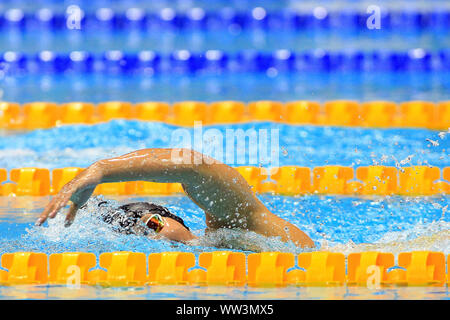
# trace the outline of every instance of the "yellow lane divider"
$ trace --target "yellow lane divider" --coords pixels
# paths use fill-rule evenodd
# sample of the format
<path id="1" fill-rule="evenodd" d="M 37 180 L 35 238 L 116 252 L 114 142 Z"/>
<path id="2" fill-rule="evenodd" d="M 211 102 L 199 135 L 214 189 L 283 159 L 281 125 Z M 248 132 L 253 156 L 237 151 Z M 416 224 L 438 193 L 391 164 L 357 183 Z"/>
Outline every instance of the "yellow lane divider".
<path id="1" fill-rule="evenodd" d="M 369 166 L 355 168 L 340 166 L 324 166 L 311 169 L 306 167 L 290 166 L 268 169 L 250 166 L 244 166 L 236 168 L 257 193 L 269 193 L 283 195 L 325 194 L 336 195 L 404 195 L 408 196 L 423 195 L 427 196 L 450 193 L 450 167 L 446 167 L 441 170 L 437 167 L 419 166 L 406 167 L 399 170 L 395 167 L 381 166 Z M 68 182 L 81 172 L 82 168 L 67 167 L 51 170 L 43 168 L 21 168 L 9 170 L 9 179 L 7 169 L 0 169 L 0 195 L 5 196 L 13 195 L 18 196 L 39 196 L 54 195 Z M 171 195 L 183 193 L 181 185 L 177 183 L 159 183 L 140 181 L 126 182 L 101 184 L 95 189 L 95 194 L 112 195 Z"/>
<path id="2" fill-rule="evenodd" d="M 209 286 L 214 285 L 241 286 L 245 285 L 262 287 L 285 286 L 388 286 L 392 285 L 411 286 L 442 286 L 449 283 L 449 278 L 445 271 L 445 256 L 443 252 L 420 251 L 399 253 L 397 265 L 393 253 L 373 252 L 350 253 L 347 257 L 343 253 L 323 252 L 311 252 L 295 255 L 291 253 L 275 252 L 254 253 L 247 255 L 241 252 L 219 251 L 201 253 L 197 260 L 193 253 L 185 252 L 172 252 L 152 253 L 147 256 L 141 252 L 123 252 L 100 253 L 97 267 L 97 257 L 92 253 L 81 252 L 59 253 L 52 254 L 48 257 L 45 253 L 26 252 L 4 253 L 1 258 L 1 267 L 7 270 L 0 270 L 0 285 L 33 284 L 80 284 L 114 286 L 175 285 L 194 285 Z"/>
<path id="3" fill-rule="evenodd" d="M 322 105 L 313 101 L 293 101 L 284 103 L 277 101 L 255 101 L 247 104 L 237 101 L 221 101 L 209 103 L 194 101 L 177 102 L 171 105 L 164 102 L 144 102 L 135 104 L 119 101 L 110 101 L 97 104 L 78 102 L 67 103 L 59 105 L 51 102 L 34 102 L 21 105 L 10 102 L 0 102 L 0 129 L 12 129 L 27 130 L 48 128 L 66 124 L 91 124 L 108 121 L 114 119 L 134 119 L 146 121 L 158 121 L 183 126 L 192 126 L 195 121 L 200 121 L 205 125 L 239 123 L 253 121 L 270 121 L 290 124 L 305 125 L 323 125 L 386 128 L 393 127 L 410 127 L 447 130 L 450 126 L 450 100 L 436 103 L 427 101 L 410 101 L 397 104 L 389 101 L 378 101 L 362 102 L 342 100 L 324 102 Z"/>

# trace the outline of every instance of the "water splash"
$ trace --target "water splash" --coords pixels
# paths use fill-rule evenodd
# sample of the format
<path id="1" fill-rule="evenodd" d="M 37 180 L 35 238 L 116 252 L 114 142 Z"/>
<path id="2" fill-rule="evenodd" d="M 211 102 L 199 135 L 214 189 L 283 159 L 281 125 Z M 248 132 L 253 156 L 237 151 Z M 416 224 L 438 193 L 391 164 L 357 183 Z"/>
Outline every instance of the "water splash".
<path id="1" fill-rule="evenodd" d="M 99 254 L 103 252 L 120 251 L 124 250 L 150 253 L 150 252 L 173 251 L 201 252 L 209 250 L 225 249 L 243 251 L 281 251 L 298 252 L 302 250 L 291 243 L 287 244 L 276 238 L 268 238 L 252 232 L 237 230 L 220 230 L 203 235 L 203 228 L 193 228 L 193 233 L 200 237 L 188 245 L 169 241 L 154 240 L 143 235 L 126 235 L 114 231 L 114 225 L 107 224 L 99 217 L 109 211 L 118 210 L 119 202 L 112 200 L 106 200 L 101 195 L 90 199 L 85 208 L 80 209 L 72 226 L 64 228 L 64 214 L 59 214 L 53 219 L 49 219 L 47 225 L 43 227 L 37 227 L 33 226 L 25 229 L 25 233 L 18 239 L 2 242 L 2 252 L 27 251 L 37 251 L 49 253 L 57 252 L 78 251 L 92 252 Z M 107 201 L 107 205 L 98 207 L 99 202 Z M 189 218 L 190 223 L 195 219 Z"/>
<path id="2" fill-rule="evenodd" d="M 450 197 L 373 197 L 369 198 L 313 196 L 289 197 L 264 195 L 260 197 L 270 210 L 297 226 L 311 236 L 317 245 L 317 250 L 329 250 L 347 253 L 370 250 L 396 252 L 415 250 L 434 250 L 449 253 L 450 246 L 449 239 L 450 222 L 447 213 Z M 64 214 L 61 213 L 44 227 L 36 227 L 31 225 L 42 208 L 43 202 L 32 209 L 33 213 L 11 213 L 11 208 L 19 205 L 11 202 L 0 207 L 0 247 L 2 252 L 35 251 L 48 253 L 70 251 L 83 251 L 97 253 L 126 250 L 146 253 L 168 251 L 182 251 L 198 253 L 206 251 L 227 249 L 246 252 L 277 251 L 298 253 L 304 251 L 290 243 L 285 243 L 276 238 L 267 238 L 256 233 L 239 230 L 220 230 L 204 234 L 206 226 L 203 212 L 186 197 L 153 197 L 126 199 L 126 202 L 143 201 L 154 202 L 168 207 L 170 211 L 180 216 L 191 229 L 200 239 L 187 245 L 178 243 L 151 239 L 141 235 L 126 235 L 115 232 L 112 226 L 106 223 L 100 218 L 101 210 L 116 210 L 124 199 L 107 200 L 108 206 L 98 208 L 98 202 L 106 200 L 102 196 L 90 199 L 86 208 L 81 209 L 73 225 L 69 228 L 64 227 Z M 28 217 L 28 223 L 18 222 Z"/>
<path id="3" fill-rule="evenodd" d="M 409 230 L 398 232 L 389 232 L 383 235 L 381 239 L 371 244 L 356 244 L 351 241 L 345 244 L 327 243 L 322 243 L 322 249 L 334 252 L 341 252 L 345 254 L 356 252 L 371 251 L 386 252 L 390 252 L 396 255 L 401 252 L 420 251 L 432 251 L 443 252 L 447 255 L 450 251 L 450 223 L 441 220 L 426 224 L 418 224 Z"/>

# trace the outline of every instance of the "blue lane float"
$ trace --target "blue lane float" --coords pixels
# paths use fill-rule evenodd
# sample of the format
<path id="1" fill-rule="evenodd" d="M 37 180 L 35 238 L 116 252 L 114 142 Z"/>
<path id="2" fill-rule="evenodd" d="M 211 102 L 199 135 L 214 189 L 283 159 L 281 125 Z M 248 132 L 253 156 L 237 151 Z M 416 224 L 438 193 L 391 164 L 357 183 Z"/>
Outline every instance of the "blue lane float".
<path id="1" fill-rule="evenodd" d="M 321 7 L 316 7 L 309 10 L 296 10 L 291 8 L 281 9 L 269 9 L 258 7 L 241 10 L 227 7 L 216 10 L 207 10 L 196 7 L 183 11 L 170 8 L 149 11 L 139 8 L 118 9 L 106 7 L 102 7 L 95 10 L 84 11 L 80 8 L 80 18 L 81 30 L 104 29 L 148 29 L 152 30 L 165 29 L 197 29 L 206 30 L 237 28 L 242 29 L 289 29 L 293 30 L 334 28 L 353 29 L 367 29 L 366 21 L 373 14 L 351 9 L 341 11 L 334 11 Z M 55 30 L 66 28 L 68 19 L 71 19 L 70 14 L 61 9 L 41 8 L 31 13 L 18 8 L 10 8 L 0 13 L 0 26 L 2 30 L 15 29 L 30 30 L 40 28 Z M 383 28 L 396 29 L 444 29 L 450 27 L 450 13 L 449 9 L 439 8 L 429 11 L 405 9 L 401 10 L 382 9 L 380 19 Z"/>
<path id="2" fill-rule="evenodd" d="M 247 50 L 231 53 L 218 50 L 209 50 L 202 52 L 197 52 L 186 50 L 178 50 L 168 53 L 163 53 L 147 50 L 136 52 L 113 50 L 98 53 L 83 51 L 62 52 L 44 51 L 32 54 L 14 51 L 0 52 L 0 68 L 8 74 L 27 73 L 58 73 L 73 72 L 80 73 L 103 72 L 116 74 L 125 73 L 177 73 L 210 72 L 265 72 L 269 70 L 293 72 L 313 71 L 328 72 L 341 71 L 366 72 L 383 71 L 387 72 L 408 71 L 450 71 L 450 51 L 446 50 L 435 52 L 430 52 L 420 48 L 407 51 L 329 51 L 320 49 L 297 52 L 283 49 L 267 52 L 252 50 Z"/>

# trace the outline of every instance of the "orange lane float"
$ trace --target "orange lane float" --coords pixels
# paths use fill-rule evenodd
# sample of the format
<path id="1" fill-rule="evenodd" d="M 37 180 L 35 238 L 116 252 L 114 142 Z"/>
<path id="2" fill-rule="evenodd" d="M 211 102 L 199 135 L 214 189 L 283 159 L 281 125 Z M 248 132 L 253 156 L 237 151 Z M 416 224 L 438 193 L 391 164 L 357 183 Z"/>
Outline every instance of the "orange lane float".
<path id="1" fill-rule="evenodd" d="M 10 184 L 11 190 L 15 195 L 22 196 L 44 196 L 50 194 L 50 173 L 48 169 L 40 168 L 20 168 L 16 169 L 12 169 L 10 172 L 10 180 L 16 184 Z"/>
<path id="2" fill-rule="evenodd" d="M 445 272 L 445 255 L 441 252 L 419 251 L 412 252 L 400 253 L 398 256 L 398 264 L 399 268 L 393 270 L 388 273 L 388 283 L 400 285 L 421 286 L 440 286 L 444 285 L 446 277 Z"/>
<path id="3" fill-rule="evenodd" d="M 99 195 L 99 194 L 108 195 L 128 195 L 137 194 L 137 188 L 138 182 L 133 181 L 131 182 L 126 182 L 104 183 L 100 184 L 94 189 L 94 194 Z"/>
<path id="4" fill-rule="evenodd" d="M 352 195 L 393 195 L 416 196 L 431 196 L 450 192 L 450 167 L 440 169 L 436 167 L 420 166 L 405 167 L 399 170 L 393 167 L 377 166 L 358 167 L 355 171 L 352 167 L 336 166 L 326 166 L 313 168 L 311 173 L 311 168 L 296 166 L 286 166 L 269 169 L 251 166 L 235 167 L 256 193 L 269 193 L 292 196 L 309 194 Z M 50 173 L 48 169 L 40 168 L 22 168 L 12 169 L 9 173 L 9 181 L 6 169 L 0 169 L 0 195 L 6 196 L 10 195 L 19 196 L 25 195 L 32 196 L 44 196 L 57 193 L 63 186 L 83 170 L 82 168 L 54 168 L 50 186 Z M 158 183 L 142 181 L 131 181 L 133 182 L 106 183 L 98 185 L 94 192 L 95 194 L 114 195 L 173 195 L 185 193 L 180 183 Z"/>
<path id="5" fill-rule="evenodd" d="M 107 121 L 115 119 L 130 119 L 134 116 L 133 111 L 134 110 L 133 106 L 130 102 L 114 101 L 110 101 L 106 102 L 100 103 L 97 106 L 97 116 L 100 121 Z"/>
<path id="6" fill-rule="evenodd" d="M 72 102 L 61 105 L 61 118 L 59 121 L 60 124 L 89 124 L 93 122 L 95 112 L 95 108 L 94 104 L 90 103 L 78 102 Z"/>
<path id="7" fill-rule="evenodd" d="M 295 166 L 285 166 L 278 168 L 272 168 L 270 174 L 270 178 L 275 181 L 273 192 L 277 194 L 290 195 L 306 194 L 311 192 L 311 170 L 310 168 Z"/>
<path id="8" fill-rule="evenodd" d="M 305 270 L 305 279 L 299 283 L 301 284 L 319 286 L 328 286 L 341 285 L 345 283 L 345 257 L 343 253 L 321 252 L 310 252 L 298 254 L 298 266 Z"/>
<path id="9" fill-rule="evenodd" d="M 89 284 L 89 271 L 96 266 L 96 257 L 93 253 L 73 252 L 69 252 L 65 253 L 59 253 L 51 254 L 49 258 L 49 263 L 50 267 L 49 274 L 49 283 L 62 284 L 76 284 L 79 278 L 81 284 Z"/>
<path id="10" fill-rule="evenodd" d="M 385 128 L 394 127 L 398 111 L 398 107 L 396 103 L 387 101 L 372 101 L 370 102 L 365 102 L 361 104 L 361 116 L 362 126 L 367 127 Z"/>
<path id="11" fill-rule="evenodd" d="M 55 103 L 47 102 L 31 102 L 23 105 L 24 119 L 24 129 L 45 129 L 53 127 L 57 124 L 60 119 L 62 108 Z"/>
<path id="12" fill-rule="evenodd" d="M 150 284 L 188 284 L 190 280 L 188 270 L 195 266 L 195 257 L 193 253 L 181 252 L 165 252 L 163 253 L 154 253 L 150 254 L 148 259 L 149 267 L 149 277 L 148 277 Z"/>
<path id="13" fill-rule="evenodd" d="M 205 252 L 200 254 L 199 259 L 199 267 L 206 269 L 207 270 L 195 269 L 190 272 L 190 282 L 193 283 L 207 285 L 217 285 L 240 286 L 244 285 L 246 281 L 246 258 L 244 253 L 240 252 L 218 251 L 214 252 Z"/>
<path id="14" fill-rule="evenodd" d="M 51 194 L 55 194 L 59 192 L 65 184 L 66 184 L 78 175 L 78 174 L 84 170 L 85 169 L 74 167 L 68 167 L 66 168 L 60 168 L 52 170 L 52 182 L 50 192 Z"/>
<path id="15" fill-rule="evenodd" d="M 441 174 L 439 168 L 435 167 L 421 166 L 415 166 L 411 167 L 406 167 L 399 171 L 399 188 L 398 193 L 404 195 L 431 195 L 437 193 L 435 182 L 440 179 Z"/>
<path id="16" fill-rule="evenodd" d="M 15 103 L 4 102 L 0 102 L 0 129 L 17 129 L 23 126 L 21 115 L 21 108 L 19 104 Z"/>
<path id="17" fill-rule="evenodd" d="M 9 271 L 0 270 L 0 283 L 9 285 L 24 284 L 42 284 L 47 283 L 48 277 L 48 272 L 47 255 L 42 253 L 24 252 L 18 252 L 14 253 L 6 253 L 1 256 L 1 266 Z"/>
<path id="18" fill-rule="evenodd" d="M 409 101 L 398 104 L 390 101 L 369 101 L 360 103 L 356 101 L 340 100 L 325 101 L 322 105 L 317 102 L 300 100 L 283 103 L 279 101 L 255 101 L 246 103 L 239 101 L 220 101 L 208 103 L 199 101 L 181 101 L 170 105 L 164 102 L 148 101 L 135 104 L 123 101 L 109 101 L 100 103 L 96 105 L 86 102 L 72 102 L 59 105 L 52 102 L 33 102 L 22 105 L 12 102 L 0 102 L 0 129 L 12 130 L 16 129 L 23 130 L 46 129 L 57 125 L 85 123 L 89 124 L 117 119 L 134 119 L 146 121 L 159 121 L 182 126 L 193 126 L 195 121 L 199 121 L 203 124 L 227 124 L 254 121 L 271 121 L 298 125 L 355 126 L 370 128 L 383 128 L 400 127 L 423 128 L 446 130 L 450 125 L 450 101 L 444 101 L 436 103 L 427 101 Z"/>
<path id="19" fill-rule="evenodd" d="M 88 278 L 90 283 L 111 286 L 140 286 L 146 284 L 147 280 L 146 261 L 146 256 L 144 253 L 128 252 L 122 252 L 102 253 L 99 258 L 99 263 L 100 267 L 106 269 L 106 271 L 99 269 L 89 272 Z"/>
<path id="20" fill-rule="evenodd" d="M 211 123 L 218 124 L 225 124 L 238 123 L 243 122 L 246 118 L 246 106 L 243 102 L 235 101 L 220 101 L 218 102 L 214 102 L 209 105 L 208 109 L 210 113 L 210 119 Z"/>
<path id="21" fill-rule="evenodd" d="M 418 127 L 433 128 L 435 123 L 436 123 L 437 109 L 436 105 L 434 103 L 425 101 L 408 101 L 400 104 L 400 113 L 398 121 L 399 125 L 405 127 Z"/>
<path id="22" fill-rule="evenodd" d="M 292 253 L 272 252 L 259 253 L 249 254 L 247 258 L 248 268 L 248 285 L 253 286 L 283 286 L 287 285 L 289 280 L 287 270 L 295 266 L 295 258 Z"/>
<path id="23" fill-rule="evenodd" d="M 322 119 L 322 123 L 327 125 L 346 126 L 356 126 L 361 124 L 361 119 L 360 106 L 358 102 L 355 101 L 337 100 L 335 101 L 331 101 L 325 102 L 324 107 L 325 112 Z"/>
<path id="24" fill-rule="evenodd" d="M 285 108 L 286 115 L 284 118 L 285 122 L 292 124 L 317 124 L 319 119 L 320 111 L 320 104 L 316 102 L 310 101 L 293 101 L 286 103 Z"/>
<path id="25" fill-rule="evenodd" d="M 193 126 L 197 121 L 203 125 L 208 124 L 208 120 L 207 105 L 205 102 L 191 101 L 185 101 L 183 102 L 178 102 L 173 104 L 173 118 L 169 122 L 176 125 L 187 126 Z"/>
<path id="26" fill-rule="evenodd" d="M 313 169 L 313 192 L 321 194 L 346 194 L 350 193 L 348 186 L 349 180 L 353 179 L 354 175 L 353 169 L 349 167 L 337 166 L 326 166 L 322 167 L 317 167 Z"/>
<path id="27" fill-rule="evenodd" d="M 358 194 L 367 195 L 388 195 L 395 194 L 397 190 L 398 186 L 398 172 L 395 167 L 377 166 L 370 166 L 366 167 L 358 167 L 356 171 L 356 178 L 362 181 L 361 185 L 358 189 Z"/>
<path id="28" fill-rule="evenodd" d="M 250 119 L 254 121 L 273 121 L 277 122 L 283 120 L 283 113 L 284 107 L 283 103 L 276 101 L 256 101 L 248 103 L 248 110 Z"/>
<path id="29" fill-rule="evenodd" d="M 394 266 L 395 258 L 392 253 L 372 252 L 362 252 L 360 253 L 352 253 L 348 255 L 347 276 L 347 283 L 350 285 L 355 285 L 366 286 L 368 281 L 373 281 L 369 278 L 373 276 L 374 281 L 378 281 L 382 284 L 387 282 L 388 278 L 387 273 L 388 269 Z"/>
<path id="30" fill-rule="evenodd" d="M 379 252 L 362 252 L 349 254 L 347 259 L 343 253 L 321 251 L 300 253 L 296 258 L 294 254 L 282 252 L 264 252 L 245 255 L 241 252 L 222 251 L 204 252 L 199 255 L 197 265 L 195 254 L 188 252 L 170 252 L 152 253 L 148 255 L 148 265 L 145 253 L 123 251 L 100 253 L 98 268 L 96 264 L 96 257 L 93 253 L 79 252 L 52 253 L 49 257 L 43 253 L 26 252 L 4 253 L 1 258 L 0 285 L 35 284 L 96 285 L 109 286 L 122 286 L 165 285 L 238 286 L 247 285 L 256 287 L 305 286 L 366 286 L 372 288 L 384 286 L 442 286 L 447 282 L 445 256 L 442 252 L 423 251 L 403 252 L 398 254 L 398 263 L 396 267 L 393 253 Z"/>
<path id="31" fill-rule="evenodd" d="M 273 189 L 273 184 L 269 182 L 264 182 L 268 177 L 268 172 L 266 168 L 255 167 L 251 166 L 242 166 L 236 168 L 238 171 L 245 179 L 252 188 L 253 191 L 259 193 L 268 192 Z"/>
<path id="32" fill-rule="evenodd" d="M 437 114 L 436 125 L 433 129 L 440 129 L 447 130 L 450 126 L 450 101 L 439 102 L 438 107 Z"/>
<path id="33" fill-rule="evenodd" d="M 0 185 L 3 182 L 7 180 L 7 174 L 8 174 L 6 169 L 0 169 Z"/>
<path id="34" fill-rule="evenodd" d="M 170 112 L 170 104 L 163 102 L 142 102 L 135 105 L 136 113 L 136 117 L 138 120 L 153 121 L 158 121 L 163 122 L 167 120 L 169 116 Z"/>

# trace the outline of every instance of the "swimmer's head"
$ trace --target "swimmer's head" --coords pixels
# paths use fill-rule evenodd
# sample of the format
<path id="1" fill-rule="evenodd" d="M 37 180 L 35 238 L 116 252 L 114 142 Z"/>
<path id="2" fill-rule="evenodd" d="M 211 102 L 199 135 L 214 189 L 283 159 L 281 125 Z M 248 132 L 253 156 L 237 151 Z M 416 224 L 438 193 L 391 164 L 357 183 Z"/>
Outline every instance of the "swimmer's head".
<path id="1" fill-rule="evenodd" d="M 185 238 L 189 238 L 190 233 L 189 229 L 181 218 L 173 214 L 166 208 L 156 204 L 144 202 L 137 202 L 135 203 L 131 203 L 120 206 L 116 212 L 110 212 L 107 214 L 102 216 L 104 221 L 108 223 L 116 226 L 119 232 L 127 234 L 148 234 L 150 229 L 157 233 L 160 233 L 164 236 L 178 240 L 177 237 Z M 97 205 L 101 206 L 108 202 L 101 202 Z"/>
<path id="2" fill-rule="evenodd" d="M 172 219 L 180 224 L 189 231 L 189 229 L 184 223 L 183 219 L 173 214 L 166 208 L 162 206 L 156 204 L 145 202 L 137 202 L 135 203 L 131 203 L 120 206 L 119 209 L 123 210 L 126 214 L 131 215 L 139 219 L 145 223 L 152 215 L 159 215 L 160 217 Z M 146 217 L 147 219 L 142 219 Z"/>

